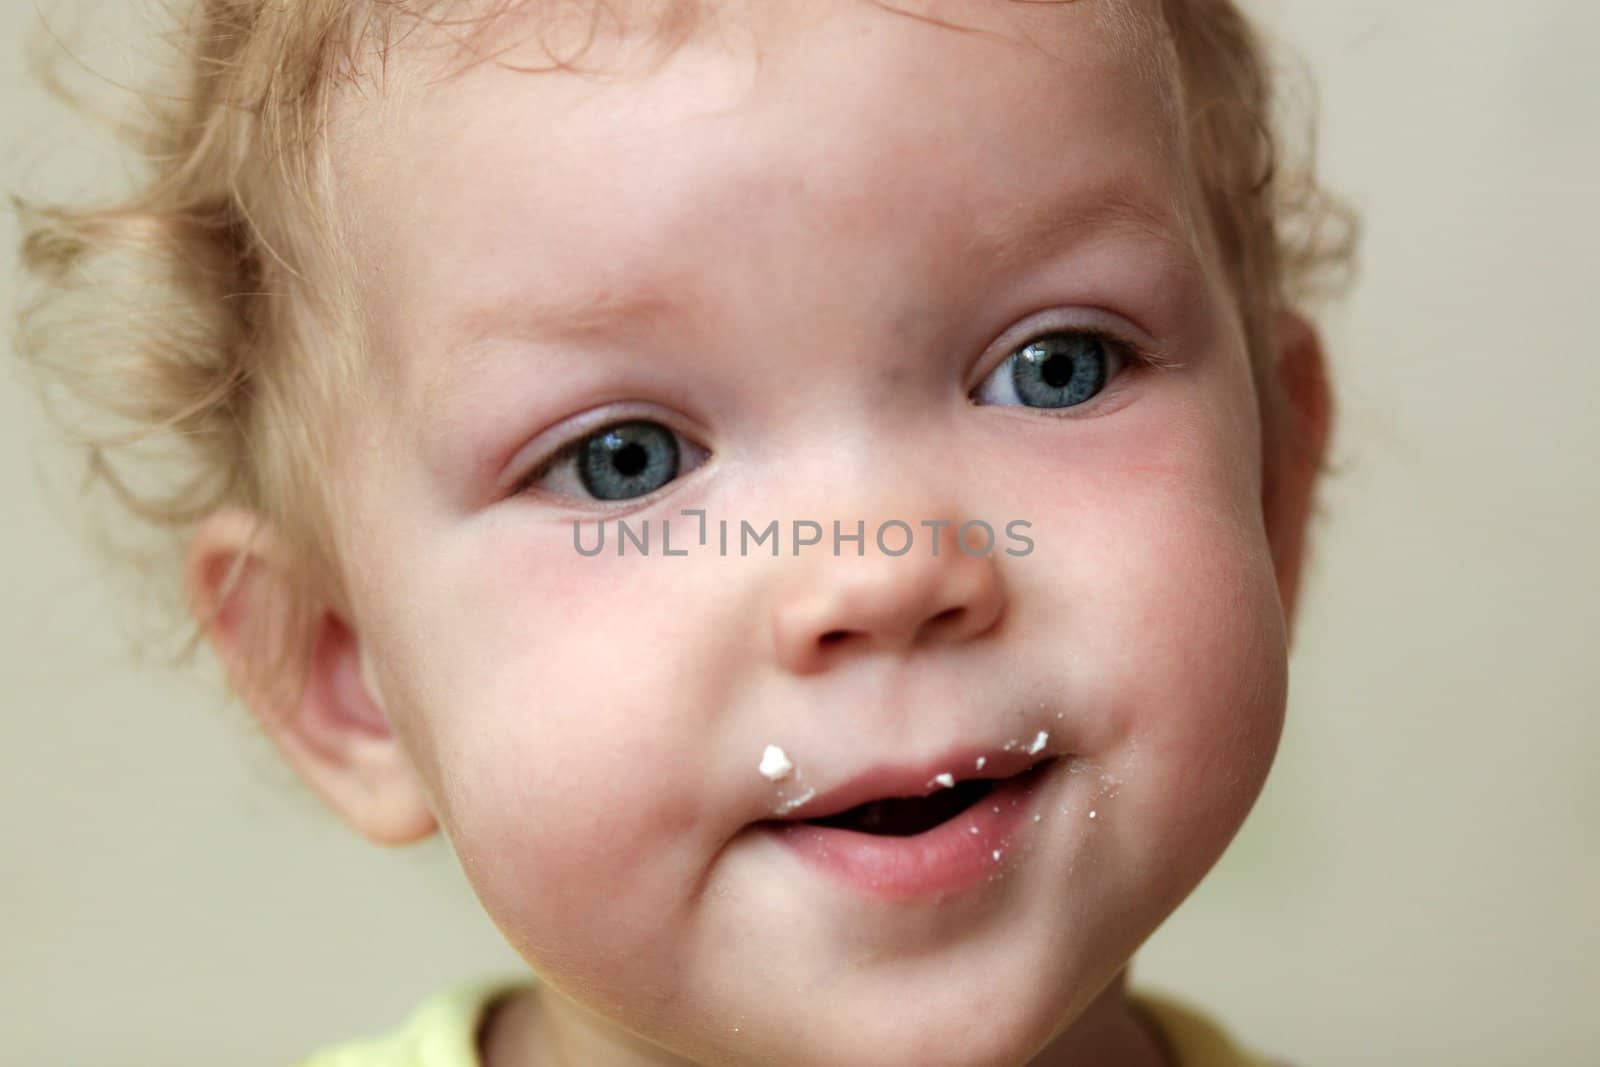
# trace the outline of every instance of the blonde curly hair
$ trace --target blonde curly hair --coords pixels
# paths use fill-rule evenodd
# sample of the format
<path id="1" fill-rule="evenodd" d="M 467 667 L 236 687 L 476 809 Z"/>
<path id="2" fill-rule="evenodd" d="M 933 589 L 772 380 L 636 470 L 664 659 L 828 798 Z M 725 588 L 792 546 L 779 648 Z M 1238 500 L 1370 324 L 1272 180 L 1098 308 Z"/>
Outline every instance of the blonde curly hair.
<path id="1" fill-rule="evenodd" d="M 147 163 L 147 178 L 120 202 L 82 208 L 16 200 L 23 224 L 22 259 L 33 288 L 20 316 L 17 347 L 42 398 L 82 457 L 86 492 L 107 490 L 115 510 L 92 534 L 156 608 L 160 637 L 188 630 L 171 663 L 189 660 L 211 621 L 190 616 L 181 578 L 188 531 L 199 518 L 228 504 L 250 509 L 272 523 L 279 539 L 304 562 L 266 623 L 268 673 L 293 684 L 303 677 L 309 624 L 320 611 L 346 607 L 344 584 L 332 549 L 338 502 L 325 490 L 339 406 L 361 390 L 362 330 L 348 311 L 357 307 L 325 204 L 328 176 L 322 138 L 333 94 L 382 69 L 390 49 L 423 21 L 457 33 L 529 2 L 565 11 L 606 7 L 591 0 L 480 0 L 469 18 L 444 0 L 195 0 L 179 33 L 185 85 L 148 95 L 145 117 L 119 131 Z M 1282 423 L 1274 381 L 1269 377 L 1275 314 L 1340 289 L 1349 278 L 1357 232 L 1354 215 L 1317 185 L 1309 141 L 1291 162 L 1276 133 L 1274 81 L 1263 42 L 1231 0 L 1161 0 L 1167 41 L 1199 194 L 1227 266 L 1251 357 L 1268 440 Z M 660 0 L 656 39 L 667 50 L 689 33 L 700 0 Z M 120 534 L 142 532 L 143 547 Z"/>

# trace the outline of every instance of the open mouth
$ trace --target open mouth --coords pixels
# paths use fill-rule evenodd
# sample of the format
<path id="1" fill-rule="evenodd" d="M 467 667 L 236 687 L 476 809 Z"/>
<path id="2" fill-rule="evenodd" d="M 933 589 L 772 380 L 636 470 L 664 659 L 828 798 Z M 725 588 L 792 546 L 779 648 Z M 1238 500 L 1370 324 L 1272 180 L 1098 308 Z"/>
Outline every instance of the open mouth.
<path id="1" fill-rule="evenodd" d="M 910 836 L 922 833 L 956 817 L 990 794 L 997 781 L 993 779 L 973 779 L 958 782 L 954 787 L 940 790 L 927 796 L 886 798 L 865 803 L 831 816 L 806 821 L 812 825 L 886 836 Z"/>
<path id="2" fill-rule="evenodd" d="M 1012 787 L 1023 788 L 1055 760 L 1046 759 L 1019 774 L 1004 778 L 975 778 L 958 781 L 952 787 L 939 789 L 927 795 L 883 798 L 866 802 L 835 814 L 802 821 L 809 825 L 879 836 L 906 837 L 922 834 L 958 817 L 1001 788 L 1011 793 Z"/>

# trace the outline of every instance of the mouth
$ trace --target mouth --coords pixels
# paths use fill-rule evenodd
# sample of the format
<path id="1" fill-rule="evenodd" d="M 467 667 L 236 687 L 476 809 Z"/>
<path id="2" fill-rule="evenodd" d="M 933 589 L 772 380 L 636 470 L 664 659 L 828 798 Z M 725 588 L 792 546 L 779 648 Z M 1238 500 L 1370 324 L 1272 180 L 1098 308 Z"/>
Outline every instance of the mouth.
<path id="1" fill-rule="evenodd" d="M 904 837 L 924 833 L 962 814 L 991 793 L 1000 779 L 968 779 L 926 796 L 892 797 L 866 802 L 834 815 L 802 821 L 815 826 L 883 836 Z"/>
<path id="2" fill-rule="evenodd" d="M 1051 769 L 1068 757 L 1059 754 L 1040 758 L 1019 753 L 962 759 L 955 765 L 990 771 L 989 776 L 957 779 L 954 771 L 936 771 L 931 779 L 917 780 L 922 769 L 879 769 L 805 805 L 808 811 L 758 824 L 771 840 L 836 883 L 881 900 L 929 900 L 987 884 L 1001 869 L 1021 862 L 1038 818 L 1034 794 L 1049 787 Z"/>
<path id="3" fill-rule="evenodd" d="M 834 803 L 834 810 L 827 814 L 793 818 L 787 821 L 821 828 L 884 837 L 911 837 L 926 833 L 967 813 L 998 790 L 1024 789 L 1047 770 L 1058 757 L 1050 757 L 1027 765 L 1015 773 L 957 779 L 951 776 L 951 784 L 946 787 L 933 778 L 929 782 L 930 789 L 911 795 L 880 796 L 840 809 Z M 823 807 L 829 798 L 823 797 L 813 807 Z"/>

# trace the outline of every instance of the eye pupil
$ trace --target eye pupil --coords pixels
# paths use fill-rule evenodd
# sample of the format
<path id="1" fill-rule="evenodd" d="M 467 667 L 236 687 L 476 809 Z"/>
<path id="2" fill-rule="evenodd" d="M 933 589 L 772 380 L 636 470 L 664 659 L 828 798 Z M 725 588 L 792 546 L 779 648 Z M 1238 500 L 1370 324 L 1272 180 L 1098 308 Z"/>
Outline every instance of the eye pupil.
<path id="1" fill-rule="evenodd" d="M 1043 363 L 1041 367 L 1041 373 L 1046 383 L 1053 388 L 1059 389 L 1069 383 L 1072 378 L 1073 365 L 1071 360 L 1064 358 L 1058 354 L 1052 354 Z"/>
<path id="2" fill-rule="evenodd" d="M 648 458 L 643 448 L 636 444 L 630 442 L 613 453 L 613 465 L 617 472 L 624 476 L 635 476 L 645 468 Z"/>

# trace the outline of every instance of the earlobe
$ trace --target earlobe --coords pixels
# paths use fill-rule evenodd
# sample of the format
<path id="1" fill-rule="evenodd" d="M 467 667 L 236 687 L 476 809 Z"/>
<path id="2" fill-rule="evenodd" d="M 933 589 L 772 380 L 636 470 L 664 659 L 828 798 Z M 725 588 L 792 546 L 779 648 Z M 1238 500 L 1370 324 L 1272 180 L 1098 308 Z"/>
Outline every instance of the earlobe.
<path id="1" fill-rule="evenodd" d="M 438 826 L 410 756 L 390 722 L 376 693 L 376 672 L 352 625 L 329 606 L 315 603 L 295 612 L 281 610 L 296 593 L 295 561 L 283 551 L 266 519 L 242 509 L 224 509 L 203 518 L 191 537 L 186 567 L 189 602 L 237 691 L 299 776 L 356 830 L 379 844 L 403 844 L 432 835 Z M 296 679 L 273 679 L 272 673 L 286 662 L 294 667 Z M 279 660 L 274 649 L 303 648 L 304 654 Z"/>
<path id="2" fill-rule="evenodd" d="M 1303 574 L 1307 529 L 1333 423 L 1333 402 L 1320 338 L 1313 324 L 1296 312 L 1281 311 L 1276 322 L 1276 370 L 1272 379 L 1281 396 L 1281 421 L 1269 440 L 1275 452 L 1263 493 L 1263 514 L 1271 546 L 1285 618 L 1292 634 L 1299 585 Z"/>

